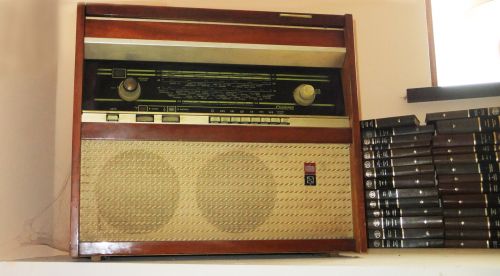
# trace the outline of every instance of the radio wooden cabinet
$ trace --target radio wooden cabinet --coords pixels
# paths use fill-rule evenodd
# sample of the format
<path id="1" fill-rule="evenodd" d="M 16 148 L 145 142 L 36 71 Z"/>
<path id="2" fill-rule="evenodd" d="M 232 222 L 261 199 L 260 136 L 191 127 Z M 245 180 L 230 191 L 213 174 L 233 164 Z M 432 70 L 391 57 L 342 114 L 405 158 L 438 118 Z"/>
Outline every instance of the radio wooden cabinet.
<path id="1" fill-rule="evenodd" d="M 359 119 L 352 16 L 265 12 L 98 4 L 78 5 L 74 99 L 71 212 L 71 255 L 75 257 L 127 255 L 317 253 L 366 250 L 363 189 L 361 176 Z"/>

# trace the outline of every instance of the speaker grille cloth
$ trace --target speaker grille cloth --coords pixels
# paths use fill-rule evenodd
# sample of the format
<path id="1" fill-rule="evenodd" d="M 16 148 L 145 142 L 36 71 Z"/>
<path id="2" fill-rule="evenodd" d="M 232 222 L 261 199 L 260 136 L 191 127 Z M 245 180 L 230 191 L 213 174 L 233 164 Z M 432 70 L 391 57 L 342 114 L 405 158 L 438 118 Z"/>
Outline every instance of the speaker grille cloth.
<path id="1" fill-rule="evenodd" d="M 80 240 L 89 242 L 106 241 L 168 241 L 322 239 L 353 238 L 349 152 L 349 144 L 293 144 L 145 141 L 118 141 L 82 140 L 80 203 Z M 316 163 L 316 186 L 305 186 L 304 166 L 306 162 Z"/>

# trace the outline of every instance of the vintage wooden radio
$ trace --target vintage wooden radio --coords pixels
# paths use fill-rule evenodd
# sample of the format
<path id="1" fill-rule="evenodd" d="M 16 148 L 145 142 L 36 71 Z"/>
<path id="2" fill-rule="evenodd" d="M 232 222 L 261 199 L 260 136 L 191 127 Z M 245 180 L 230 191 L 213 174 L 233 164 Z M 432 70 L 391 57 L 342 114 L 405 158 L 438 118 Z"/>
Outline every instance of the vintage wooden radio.
<path id="1" fill-rule="evenodd" d="M 330 15 L 92 4 L 78 5 L 74 110 L 71 219 L 71 256 L 84 256 L 198 254 L 293 253 L 308 252 L 362 251 L 366 249 L 360 157 L 359 121 L 352 16 Z"/>

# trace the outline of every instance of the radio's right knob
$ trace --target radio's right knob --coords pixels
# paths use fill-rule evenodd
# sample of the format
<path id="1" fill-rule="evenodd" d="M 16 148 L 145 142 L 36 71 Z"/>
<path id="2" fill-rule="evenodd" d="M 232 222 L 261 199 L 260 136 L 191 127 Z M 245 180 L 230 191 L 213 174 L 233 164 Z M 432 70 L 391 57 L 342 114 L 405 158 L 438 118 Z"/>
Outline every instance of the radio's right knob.
<path id="1" fill-rule="evenodd" d="M 296 103 L 302 106 L 308 106 L 312 104 L 314 102 L 315 98 L 315 90 L 313 86 L 308 84 L 302 84 L 295 88 L 295 89 L 293 93 L 294 99 Z"/>
<path id="2" fill-rule="evenodd" d="M 141 87 L 139 83 L 135 78 L 129 77 L 122 81 L 118 87 L 118 93 L 121 99 L 122 99 L 129 102 L 137 100 L 140 96 L 141 92 Z"/>

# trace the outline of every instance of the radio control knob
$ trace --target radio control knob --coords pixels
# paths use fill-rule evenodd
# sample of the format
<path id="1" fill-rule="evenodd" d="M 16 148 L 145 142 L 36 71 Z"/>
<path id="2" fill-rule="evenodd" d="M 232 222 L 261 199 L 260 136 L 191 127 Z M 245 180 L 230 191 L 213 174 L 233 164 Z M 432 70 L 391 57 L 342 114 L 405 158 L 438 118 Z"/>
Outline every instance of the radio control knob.
<path id="1" fill-rule="evenodd" d="M 294 101 L 295 99 L 296 103 L 302 106 L 308 106 L 312 104 L 314 102 L 315 98 L 315 90 L 313 86 L 308 84 L 301 84 L 293 91 Z"/>
<path id="2" fill-rule="evenodd" d="M 129 77 L 122 81 L 118 87 L 118 93 L 121 99 L 125 101 L 133 101 L 137 100 L 140 96 L 141 92 L 141 88 L 140 84 L 135 78 Z"/>

